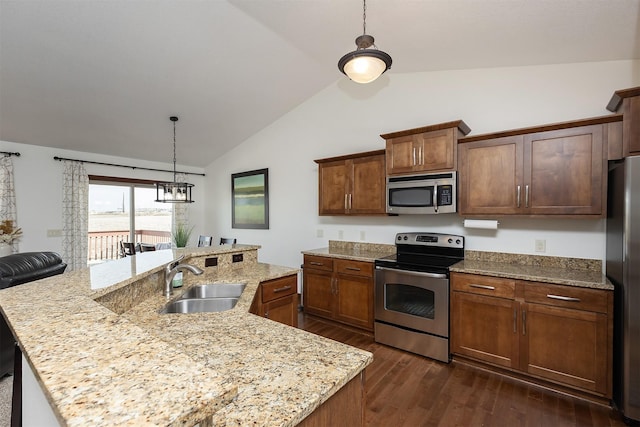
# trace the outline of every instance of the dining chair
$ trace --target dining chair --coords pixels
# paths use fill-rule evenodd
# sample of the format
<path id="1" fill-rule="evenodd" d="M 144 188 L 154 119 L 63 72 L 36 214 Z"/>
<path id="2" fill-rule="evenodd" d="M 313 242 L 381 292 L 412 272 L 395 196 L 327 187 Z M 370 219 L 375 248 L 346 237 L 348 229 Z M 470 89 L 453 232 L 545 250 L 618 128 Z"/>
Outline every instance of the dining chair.
<path id="1" fill-rule="evenodd" d="M 136 253 L 136 246 L 134 243 L 130 242 L 125 242 L 121 241 L 120 244 L 122 257 L 135 255 Z"/>
<path id="2" fill-rule="evenodd" d="M 140 252 L 145 252 L 154 251 L 156 250 L 156 246 L 154 244 L 148 243 L 141 243 L 140 246 Z"/>
<path id="3" fill-rule="evenodd" d="M 236 244 L 237 240 L 236 238 L 221 238 L 220 241 L 220 245 L 229 244 Z"/>
<path id="4" fill-rule="evenodd" d="M 200 235 L 198 241 L 198 247 L 200 247 L 211 246 L 212 242 L 212 236 L 208 236 Z"/>

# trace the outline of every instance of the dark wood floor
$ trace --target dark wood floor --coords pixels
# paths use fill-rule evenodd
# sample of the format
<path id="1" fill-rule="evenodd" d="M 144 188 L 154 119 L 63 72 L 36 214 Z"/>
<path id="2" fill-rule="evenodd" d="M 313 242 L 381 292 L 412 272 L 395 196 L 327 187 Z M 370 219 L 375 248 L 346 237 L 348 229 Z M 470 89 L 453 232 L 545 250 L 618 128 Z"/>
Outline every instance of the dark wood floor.
<path id="1" fill-rule="evenodd" d="M 460 363 L 447 364 L 375 343 L 373 336 L 301 313 L 299 317 L 299 328 L 372 352 L 374 356 L 374 362 L 366 368 L 366 403 L 365 420 L 367 426 L 399 427 L 430 426 L 493 426 L 500 427 L 523 426 L 585 426 L 600 427 L 611 426 L 622 427 L 626 425 L 618 412 L 605 406 L 560 394 Z"/>

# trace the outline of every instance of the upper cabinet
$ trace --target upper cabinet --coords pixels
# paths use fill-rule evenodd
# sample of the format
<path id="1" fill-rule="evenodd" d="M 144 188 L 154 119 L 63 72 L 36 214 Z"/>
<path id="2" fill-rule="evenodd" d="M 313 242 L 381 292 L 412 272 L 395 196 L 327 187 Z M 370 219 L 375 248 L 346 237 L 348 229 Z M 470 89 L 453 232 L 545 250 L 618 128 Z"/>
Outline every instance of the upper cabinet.
<path id="1" fill-rule="evenodd" d="M 457 163 L 457 143 L 459 138 L 469 133 L 470 129 L 462 120 L 380 135 L 386 142 L 386 169 L 387 175 L 399 175 L 423 172 L 446 171 L 455 170 Z"/>
<path id="2" fill-rule="evenodd" d="M 609 149 L 609 159 L 617 159 L 633 155 L 640 155 L 640 87 L 636 87 L 628 89 L 616 91 L 607 105 L 607 109 L 613 112 L 617 112 L 623 114 L 622 133 L 622 143 L 618 150 Z"/>
<path id="3" fill-rule="evenodd" d="M 319 215 L 359 215 L 386 214 L 385 183 L 385 150 L 379 150 L 331 158 L 315 160 L 318 164 L 319 178 Z"/>
<path id="4" fill-rule="evenodd" d="M 465 138 L 460 141 L 458 169 L 459 173 L 459 211 L 461 215 L 566 215 L 602 217 L 606 214 L 606 183 L 607 141 L 610 136 L 616 134 L 610 125 L 621 121 L 621 115 L 598 118 Z"/>

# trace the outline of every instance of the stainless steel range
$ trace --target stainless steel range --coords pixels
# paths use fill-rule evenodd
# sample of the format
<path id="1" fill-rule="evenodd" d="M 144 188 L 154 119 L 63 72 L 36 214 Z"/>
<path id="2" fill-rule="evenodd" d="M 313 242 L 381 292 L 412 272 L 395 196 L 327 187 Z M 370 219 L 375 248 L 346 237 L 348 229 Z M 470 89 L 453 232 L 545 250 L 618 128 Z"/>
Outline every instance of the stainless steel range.
<path id="1" fill-rule="evenodd" d="M 396 237 L 396 254 L 375 261 L 375 326 L 374 333 L 375 341 L 442 361 L 448 363 L 450 359 L 449 344 L 449 267 L 464 259 L 464 237 L 460 236 L 435 233 L 398 233 Z"/>

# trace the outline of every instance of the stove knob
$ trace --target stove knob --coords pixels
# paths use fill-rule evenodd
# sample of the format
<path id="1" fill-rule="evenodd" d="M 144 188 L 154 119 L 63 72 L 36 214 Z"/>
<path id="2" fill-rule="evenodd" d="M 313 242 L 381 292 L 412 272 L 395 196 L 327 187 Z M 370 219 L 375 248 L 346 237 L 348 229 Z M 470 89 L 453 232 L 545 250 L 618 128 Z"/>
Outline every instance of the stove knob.
<path id="1" fill-rule="evenodd" d="M 449 244 L 452 244 L 453 243 L 453 239 L 449 238 L 448 241 Z"/>
<path id="2" fill-rule="evenodd" d="M 398 236 L 397 239 L 397 240 L 401 241 L 402 240 L 402 236 Z"/>
<path id="3" fill-rule="evenodd" d="M 456 239 L 456 244 L 461 244 L 461 240 L 460 239 Z"/>
<path id="4" fill-rule="evenodd" d="M 408 236 L 405 235 L 404 238 L 405 241 L 408 240 Z"/>

